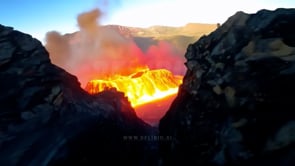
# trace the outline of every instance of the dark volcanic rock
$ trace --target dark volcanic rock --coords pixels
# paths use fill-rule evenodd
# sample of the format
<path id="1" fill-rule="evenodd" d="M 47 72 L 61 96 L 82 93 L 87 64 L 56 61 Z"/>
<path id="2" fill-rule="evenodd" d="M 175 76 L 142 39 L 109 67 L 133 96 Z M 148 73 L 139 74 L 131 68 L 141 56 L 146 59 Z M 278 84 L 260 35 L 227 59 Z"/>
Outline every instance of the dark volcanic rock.
<path id="1" fill-rule="evenodd" d="M 186 65 L 188 69 L 178 95 L 167 113 L 160 122 L 160 135 L 168 135 L 173 137 L 172 141 L 161 142 L 160 147 L 164 165 L 295 165 L 295 150 L 294 146 L 295 138 L 295 116 L 294 112 L 295 104 L 295 9 L 278 9 L 274 11 L 262 10 L 255 14 L 246 14 L 240 11 L 231 17 L 215 31 L 208 36 L 204 36 L 194 44 L 190 44 L 185 55 L 187 60 Z"/>
<path id="2" fill-rule="evenodd" d="M 47 52 L 40 42 L 33 38 L 29 35 L 16 31 L 11 28 L 0 25 L 0 143 L 0 165 L 6 166 L 13 165 L 89 165 L 92 163 L 96 165 L 120 163 L 126 165 L 144 165 L 145 161 L 149 160 L 149 146 L 147 142 L 137 140 L 128 138 L 125 136 L 145 136 L 150 134 L 153 130 L 141 120 L 137 118 L 135 113 L 130 104 L 123 94 L 112 90 L 106 91 L 95 96 L 91 96 L 81 89 L 76 77 L 69 74 L 65 71 L 51 64 Z"/>

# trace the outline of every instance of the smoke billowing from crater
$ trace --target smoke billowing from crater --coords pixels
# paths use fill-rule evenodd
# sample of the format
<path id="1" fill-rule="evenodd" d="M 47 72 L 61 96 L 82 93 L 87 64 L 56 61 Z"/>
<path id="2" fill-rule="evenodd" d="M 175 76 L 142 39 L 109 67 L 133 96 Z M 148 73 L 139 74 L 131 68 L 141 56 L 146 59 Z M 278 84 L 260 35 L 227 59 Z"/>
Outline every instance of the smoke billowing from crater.
<path id="1" fill-rule="evenodd" d="M 147 66 L 152 69 L 164 68 L 169 70 L 176 74 L 184 74 L 185 68 L 183 64 L 184 63 L 184 59 L 176 49 L 170 44 L 166 42 L 159 42 L 155 45 L 151 45 L 146 51 L 142 51 L 133 40 L 132 37 L 126 37 L 116 30 L 107 26 L 102 26 L 98 23 L 103 13 L 98 9 L 94 9 L 94 10 L 80 14 L 77 18 L 77 20 L 80 31 L 75 33 L 62 35 L 56 31 L 48 32 L 46 35 L 46 43 L 45 47 L 49 51 L 51 62 L 63 68 L 69 72 L 77 76 L 82 85 L 83 88 L 89 80 L 105 77 L 115 74 L 121 74 L 125 75 L 133 73 L 137 69 Z"/>

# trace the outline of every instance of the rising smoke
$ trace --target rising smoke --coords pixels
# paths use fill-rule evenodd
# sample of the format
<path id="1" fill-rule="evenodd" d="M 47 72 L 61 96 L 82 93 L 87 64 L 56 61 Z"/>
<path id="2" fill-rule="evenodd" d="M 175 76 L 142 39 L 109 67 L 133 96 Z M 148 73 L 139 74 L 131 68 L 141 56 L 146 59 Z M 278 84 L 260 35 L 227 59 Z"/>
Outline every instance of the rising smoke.
<path id="1" fill-rule="evenodd" d="M 98 22 L 102 15 L 102 12 L 98 9 L 94 9 L 94 10 L 80 14 L 77 18 L 77 20 L 80 31 L 73 34 L 62 35 L 54 31 L 46 33 L 46 43 L 45 47 L 49 51 L 51 62 L 63 68 L 72 74 L 76 75 L 80 82 L 83 88 L 90 79 L 97 79 L 110 76 L 114 74 L 121 74 L 125 75 L 133 73 L 137 69 L 146 66 L 152 69 L 165 68 L 176 74 L 183 74 L 184 72 L 183 60 L 168 42 L 160 42 L 156 45 L 151 46 L 144 52 L 140 49 L 132 39 L 124 36 L 114 29 L 107 26 L 101 26 Z"/>

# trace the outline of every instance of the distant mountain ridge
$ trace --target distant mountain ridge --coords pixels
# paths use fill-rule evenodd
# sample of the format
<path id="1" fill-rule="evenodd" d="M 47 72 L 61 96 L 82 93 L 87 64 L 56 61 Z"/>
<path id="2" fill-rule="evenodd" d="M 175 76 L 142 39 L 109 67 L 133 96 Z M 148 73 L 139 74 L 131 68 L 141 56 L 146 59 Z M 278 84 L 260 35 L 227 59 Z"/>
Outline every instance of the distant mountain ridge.
<path id="1" fill-rule="evenodd" d="M 132 27 L 117 25 L 106 25 L 102 28 L 111 28 L 120 33 L 122 36 L 133 39 L 138 46 L 144 51 L 152 45 L 156 45 L 158 42 L 162 41 L 170 43 L 179 53 L 181 55 L 185 54 L 186 49 L 189 44 L 194 42 L 204 35 L 207 35 L 213 31 L 217 28 L 217 24 L 211 24 L 193 23 L 189 23 L 184 26 L 177 27 L 157 25 L 146 28 L 136 27 Z"/>
<path id="2" fill-rule="evenodd" d="M 151 26 L 147 28 L 136 27 L 132 27 L 119 25 L 105 25 L 104 27 L 108 28 L 112 28 L 116 30 L 122 34 L 123 35 L 138 37 L 149 37 L 170 36 L 180 35 L 183 36 L 200 36 L 204 34 L 207 34 L 211 32 L 217 28 L 217 24 L 213 24 L 193 23 L 189 23 L 184 26 L 175 27 L 173 26 L 167 26 L 159 25 Z"/>

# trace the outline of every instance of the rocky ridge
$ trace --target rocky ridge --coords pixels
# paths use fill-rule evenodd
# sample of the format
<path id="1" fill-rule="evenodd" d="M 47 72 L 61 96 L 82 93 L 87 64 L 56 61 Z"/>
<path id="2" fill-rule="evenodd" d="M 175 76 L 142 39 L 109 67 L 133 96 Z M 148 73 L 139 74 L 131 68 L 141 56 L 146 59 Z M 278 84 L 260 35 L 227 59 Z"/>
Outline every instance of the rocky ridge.
<path id="1" fill-rule="evenodd" d="M 238 12 L 230 18 L 216 30 L 207 36 L 203 36 L 196 42 L 189 45 L 185 54 L 187 71 L 184 80 L 177 97 L 160 123 L 160 135 L 170 135 L 174 140 L 170 142 L 159 142 L 164 165 L 295 165 L 295 152 L 294 148 L 295 116 L 294 112 L 295 104 L 294 100 L 295 96 L 295 9 L 278 9 L 274 11 L 262 10 L 254 14 L 249 14 Z"/>
<path id="2" fill-rule="evenodd" d="M 91 96 L 82 89 L 81 89 L 76 77 L 51 63 L 47 52 L 40 42 L 29 35 L 13 30 L 13 28 L 0 25 L 0 128 L 0 161 L 1 165 L 89 165 L 93 163 L 98 165 L 102 163 L 114 164 L 118 162 L 128 165 L 139 165 L 152 164 L 147 162 L 150 150 L 150 146 L 147 142 L 130 140 L 125 136 L 143 136 L 150 135 L 153 129 L 138 118 L 130 104 L 123 94 L 114 90 L 109 90 L 94 96 Z M 131 161 L 128 156 L 133 156 Z"/>

